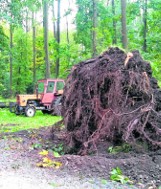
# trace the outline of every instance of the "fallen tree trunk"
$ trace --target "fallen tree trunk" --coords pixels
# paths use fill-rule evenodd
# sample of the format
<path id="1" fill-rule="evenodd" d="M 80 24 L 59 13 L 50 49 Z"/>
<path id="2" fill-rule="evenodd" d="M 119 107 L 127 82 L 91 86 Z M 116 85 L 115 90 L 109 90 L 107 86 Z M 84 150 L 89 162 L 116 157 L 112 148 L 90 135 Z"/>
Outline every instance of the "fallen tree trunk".
<path id="1" fill-rule="evenodd" d="M 64 118 L 64 123 L 67 129 L 67 144 L 70 148 L 75 150 L 80 154 L 86 154 L 97 150 L 97 145 L 100 140 L 106 140 L 115 143 L 124 141 L 132 144 L 138 141 L 145 141 L 152 146 L 154 145 L 161 146 L 161 116 L 160 112 L 161 108 L 161 93 L 157 84 L 157 82 L 152 76 L 152 71 L 149 63 L 143 60 L 138 51 L 134 51 L 127 54 L 118 48 L 110 48 L 110 49 L 94 59 L 91 59 L 80 63 L 74 66 L 70 74 L 67 79 L 62 100 L 62 114 Z"/>

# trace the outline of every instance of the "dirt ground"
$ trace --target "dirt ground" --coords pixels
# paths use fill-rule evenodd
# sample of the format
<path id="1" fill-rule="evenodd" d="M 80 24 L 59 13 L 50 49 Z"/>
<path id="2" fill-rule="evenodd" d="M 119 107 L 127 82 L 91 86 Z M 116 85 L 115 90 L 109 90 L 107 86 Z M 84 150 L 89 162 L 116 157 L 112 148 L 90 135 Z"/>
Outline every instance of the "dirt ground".
<path id="1" fill-rule="evenodd" d="M 60 148 L 61 153 L 63 152 L 62 148 L 64 133 L 65 132 L 56 128 L 51 136 L 51 128 L 45 128 L 45 127 L 38 130 L 23 131 L 16 133 L 0 134 L 0 188 L 5 189 L 10 189 L 10 182 L 11 184 L 11 188 L 22 189 L 32 188 L 36 189 L 47 188 L 70 188 L 68 189 L 77 188 L 109 188 L 113 189 L 118 188 L 144 188 L 150 189 L 159 188 L 161 185 L 161 150 L 153 152 L 145 152 L 141 151 L 125 153 L 111 154 L 107 153 L 107 147 L 103 141 L 98 149 L 98 153 L 87 156 L 82 156 L 66 154 L 54 159 L 63 164 L 59 169 L 49 168 L 42 168 L 35 166 L 41 159 L 39 152 L 43 149 L 48 150 Z M 132 186 L 115 183 L 111 182 L 109 178 L 111 169 L 119 167 L 128 178 L 134 182 Z M 19 183 L 20 187 L 17 187 L 16 183 Z M 25 173 L 29 176 L 24 177 Z"/>

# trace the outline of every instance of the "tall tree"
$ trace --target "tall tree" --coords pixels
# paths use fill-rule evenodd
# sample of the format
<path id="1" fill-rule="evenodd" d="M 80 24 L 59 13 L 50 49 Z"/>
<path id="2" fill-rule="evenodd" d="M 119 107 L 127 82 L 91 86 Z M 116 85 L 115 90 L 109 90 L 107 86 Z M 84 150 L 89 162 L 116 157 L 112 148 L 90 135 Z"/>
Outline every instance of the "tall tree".
<path id="1" fill-rule="evenodd" d="M 10 97 L 11 97 L 13 93 L 12 90 L 12 86 L 13 72 L 13 68 L 12 70 L 13 66 L 13 57 L 12 53 L 13 45 L 13 26 L 14 25 L 10 24 Z"/>
<path id="2" fill-rule="evenodd" d="M 97 50 L 96 45 L 97 47 L 96 40 L 96 34 L 97 20 L 97 0 L 93 0 L 93 24 L 92 37 L 93 37 L 92 40 L 92 56 L 95 57 L 96 57 L 97 53 Z"/>
<path id="3" fill-rule="evenodd" d="M 50 66 L 49 57 L 48 42 L 48 2 L 47 0 L 43 0 L 43 20 L 44 36 L 44 45 L 45 57 L 45 61 L 46 71 L 45 76 L 46 78 L 50 78 Z"/>
<path id="4" fill-rule="evenodd" d="M 127 49 L 127 35 L 126 20 L 126 0 L 121 0 L 121 17 L 122 31 L 122 45 L 124 49 Z"/>
<path id="5" fill-rule="evenodd" d="M 93 34 L 92 36 L 93 20 L 93 0 L 76 0 L 76 3 L 78 7 L 78 10 L 76 16 L 76 29 L 77 27 L 75 38 L 76 43 L 81 44 L 82 48 L 82 54 L 87 55 L 85 54 L 90 54 L 91 57 L 92 53 L 92 42 Z"/>
<path id="6" fill-rule="evenodd" d="M 35 18 L 35 13 L 36 12 L 32 11 L 32 31 L 33 35 L 32 33 L 33 47 L 33 82 L 35 85 L 36 81 L 36 33 Z"/>
<path id="7" fill-rule="evenodd" d="M 52 3 L 52 15 L 53 19 L 52 17 L 53 23 L 53 35 L 56 40 L 56 25 L 55 20 L 56 22 L 55 9 L 55 0 L 53 0 Z"/>
<path id="8" fill-rule="evenodd" d="M 61 0 L 58 0 L 57 16 L 57 36 L 56 41 L 57 39 L 57 53 L 56 68 L 56 79 L 59 75 L 59 71 L 60 63 L 60 6 Z"/>
<path id="9" fill-rule="evenodd" d="M 143 51 L 145 51 L 146 53 L 147 49 L 147 0 L 144 0 L 143 9 Z"/>
<path id="10" fill-rule="evenodd" d="M 113 21 L 113 31 L 112 42 L 113 44 L 117 44 L 117 33 L 116 26 L 116 22 L 115 15 L 116 17 L 115 12 L 115 0 L 112 0 L 112 7 Z"/>

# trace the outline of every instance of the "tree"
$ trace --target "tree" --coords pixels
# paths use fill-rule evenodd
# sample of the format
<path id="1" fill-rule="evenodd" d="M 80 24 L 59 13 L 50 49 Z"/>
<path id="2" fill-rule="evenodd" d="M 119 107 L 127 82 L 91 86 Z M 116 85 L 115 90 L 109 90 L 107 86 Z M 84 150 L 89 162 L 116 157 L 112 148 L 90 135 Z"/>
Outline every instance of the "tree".
<path id="1" fill-rule="evenodd" d="M 12 85 L 13 73 L 13 68 L 12 70 L 13 66 L 13 57 L 12 53 L 13 49 L 13 26 L 14 25 L 10 24 L 10 97 L 11 97 L 13 93 L 12 89 Z"/>
<path id="2" fill-rule="evenodd" d="M 96 57 L 97 53 L 97 50 L 96 45 L 97 47 L 96 40 L 96 34 L 97 20 L 97 0 L 93 0 L 93 25 L 92 38 L 93 36 L 92 41 L 92 49 L 93 53 L 92 51 L 93 57 Z"/>
<path id="3" fill-rule="evenodd" d="M 0 69 L 1 67 L 0 72 L 0 95 L 2 95 L 4 97 L 8 97 L 9 87 L 9 75 L 7 74 L 8 68 L 8 56 L 9 46 L 8 48 L 9 39 L 7 35 L 5 34 L 4 30 L 5 26 L 1 25 L 0 26 Z"/>
<path id="4" fill-rule="evenodd" d="M 146 52 L 147 50 L 147 0 L 144 0 L 143 11 L 143 51 Z"/>
<path id="5" fill-rule="evenodd" d="M 60 63 L 60 56 L 59 58 L 60 52 L 60 4 L 61 0 L 58 0 L 57 16 L 57 30 L 56 35 L 57 33 L 56 37 L 57 36 L 56 38 L 57 42 L 57 53 L 56 68 L 56 79 L 59 75 L 59 71 Z"/>
<path id="6" fill-rule="evenodd" d="M 55 14 L 55 0 L 52 0 L 52 13 L 53 27 L 53 35 L 56 40 L 56 26 L 55 19 L 56 21 Z"/>
<path id="7" fill-rule="evenodd" d="M 44 36 L 44 44 L 45 58 L 46 72 L 46 76 L 44 77 L 49 78 L 50 78 L 50 66 L 49 57 L 48 42 L 48 4 L 47 0 L 43 0 L 43 20 Z"/>
<path id="8" fill-rule="evenodd" d="M 126 21 L 126 0 L 121 0 L 121 17 L 122 31 L 122 45 L 124 49 L 127 49 L 127 36 Z"/>
<path id="9" fill-rule="evenodd" d="M 32 15 L 32 30 L 33 34 L 32 34 L 33 48 L 33 81 L 35 85 L 36 82 L 36 33 L 35 18 L 35 14 L 33 10 Z"/>
<path id="10" fill-rule="evenodd" d="M 112 7 L 113 21 L 113 38 L 112 42 L 113 44 L 117 44 L 117 36 L 116 25 L 115 12 L 115 0 L 112 0 Z"/>

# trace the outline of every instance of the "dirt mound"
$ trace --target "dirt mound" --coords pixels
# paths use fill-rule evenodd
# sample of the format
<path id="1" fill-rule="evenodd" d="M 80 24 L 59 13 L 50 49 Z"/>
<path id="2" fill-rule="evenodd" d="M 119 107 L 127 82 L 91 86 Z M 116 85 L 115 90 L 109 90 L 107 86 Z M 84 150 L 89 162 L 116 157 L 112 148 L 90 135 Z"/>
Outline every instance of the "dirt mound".
<path id="1" fill-rule="evenodd" d="M 75 151 L 82 155 L 92 152 L 97 151 L 97 144 L 102 140 L 106 140 L 113 143 L 126 142 L 133 144 L 139 141 L 146 141 L 149 146 L 161 146 L 161 136 L 160 138 L 161 130 L 160 126 L 161 120 L 161 116 L 160 112 L 161 108 L 161 93 L 157 84 L 157 82 L 152 76 L 152 71 L 149 63 L 143 60 L 138 51 L 134 51 L 127 54 L 118 48 L 110 48 L 110 49 L 94 59 L 91 59 L 80 63 L 74 66 L 70 74 L 67 79 L 62 100 L 62 114 L 64 118 L 64 123 L 67 129 L 67 145 L 71 148 L 69 149 Z"/>

